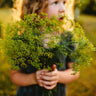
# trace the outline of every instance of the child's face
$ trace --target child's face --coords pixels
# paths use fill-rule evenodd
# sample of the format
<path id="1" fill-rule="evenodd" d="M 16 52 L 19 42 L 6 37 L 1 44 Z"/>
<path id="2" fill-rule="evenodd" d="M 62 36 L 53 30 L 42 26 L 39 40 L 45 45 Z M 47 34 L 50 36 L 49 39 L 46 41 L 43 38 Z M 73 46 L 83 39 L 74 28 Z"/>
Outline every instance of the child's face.
<path id="1" fill-rule="evenodd" d="M 44 12 L 48 14 L 48 18 L 50 19 L 54 14 L 59 20 L 62 20 L 62 16 L 64 15 L 65 11 L 65 6 L 66 0 L 48 0 L 48 6 L 45 10 Z"/>

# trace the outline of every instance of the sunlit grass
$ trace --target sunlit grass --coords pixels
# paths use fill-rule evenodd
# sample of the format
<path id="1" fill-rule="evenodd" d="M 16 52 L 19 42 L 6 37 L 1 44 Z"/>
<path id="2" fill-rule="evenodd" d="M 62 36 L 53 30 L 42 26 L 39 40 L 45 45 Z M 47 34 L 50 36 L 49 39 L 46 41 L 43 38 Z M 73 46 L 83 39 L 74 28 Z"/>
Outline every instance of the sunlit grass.
<path id="1" fill-rule="evenodd" d="M 12 21 L 12 13 L 11 15 L 12 11 L 11 9 L 6 9 L 2 8 L 4 9 L 0 9 L 0 21 L 4 23 L 5 24 L 6 24 L 11 21 Z"/>

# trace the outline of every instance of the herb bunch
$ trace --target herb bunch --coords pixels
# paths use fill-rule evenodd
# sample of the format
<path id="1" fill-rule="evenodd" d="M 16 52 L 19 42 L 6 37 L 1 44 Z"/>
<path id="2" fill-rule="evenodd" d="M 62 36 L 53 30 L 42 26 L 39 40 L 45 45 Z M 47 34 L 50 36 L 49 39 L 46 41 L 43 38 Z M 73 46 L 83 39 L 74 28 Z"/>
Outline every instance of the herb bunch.
<path id="1" fill-rule="evenodd" d="M 58 62 L 60 61 L 59 57 L 62 57 L 62 54 L 67 56 L 68 52 L 70 49 L 69 47 L 68 49 L 67 39 L 68 35 L 62 27 L 63 22 L 57 21 L 59 20 L 55 17 L 51 17 L 53 18 L 50 20 L 46 17 L 46 14 L 42 13 L 41 15 L 45 18 L 40 18 L 37 14 L 25 15 L 24 19 L 20 21 L 19 21 L 14 24 L 8 26 L 6 32 L 6 38 L 4 42 L 4 47 L 5 45 L 4 51 L 5 49 L 5 54 L 7 55 L 9 59 L 9 63 L 14 70 L 18 70 L 21 68 L 27 68 L 27 65 L 30 64 L 34 67 L 38 69 L 39 70 L 45 68 L 51 70 L 52 70 L 52 65 L 55 64 L 62 66 L 65 64 L 62 62 Z M 64 45 L 63 47 L 60 43 L 63 41 L 64 41 L 63 44 Z M 60 33 L 64 33 L 62 34 L 60 36 Z M 66 40 L 63 39 L 66 38 Z M 68 41 L 71 42 L 73 41 Z"/>
<path id="2" fill-rule="evenodd" d="M 24 19 L 13 24 L 8 26 L 6 32 L 6 38 L 3 43 L 5 47 L 4 48 L 5 53 L 8 57 L 9 58 L 9 62 L 14 70 L 18 70 L 21 68 L 27 68 L 27 65 L 30 64 L 39 70 L 45 68 L 52 70 L 52 65 L 55 64 L 56 64 L 62 67 L 63 65 L 64 67 L 64 62 L 61 60 L 62 56 L 66 56 L 65 57 L 69 56 L 74 62 L 73 66 L 73 70 L 77 72 L 79 70 L 84 67 L 86 67 L 90 63 L 92 59 L 91 60 L 90 52 L 94 50 L 94 48 L 93 46 L 88 40 L 85 36 L 84 31 L 80 25 L 76 23 L 75 23 L 71 26 L 74 27 L 74 30 L 69 32 L 67 31 L 62 27 L 63 21 L 58 21 L 58 19 L 57 18 L 53 16 L 50 21 L 47 17 L 46 14 L 42 13 L 41 15 L 45 18 L 40 18 L 37 14 L 25 15 Z M 69 47 L 75 46 L 75 50 Z M 71 22 L 73 21 L 68 20 Z"/>

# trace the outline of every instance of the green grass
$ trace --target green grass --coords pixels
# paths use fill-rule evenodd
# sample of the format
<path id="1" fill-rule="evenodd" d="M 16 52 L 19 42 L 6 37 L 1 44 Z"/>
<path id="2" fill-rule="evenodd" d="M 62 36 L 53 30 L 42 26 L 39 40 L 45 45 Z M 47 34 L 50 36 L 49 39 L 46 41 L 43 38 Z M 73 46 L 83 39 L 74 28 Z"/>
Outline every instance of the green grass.
<path id="1" fill-rule="evenodd" d="M 12 19 L 12 13 L 11 15 L 12 11 L 11 9 L 6 9 L 2 8 L 1 10 L 0 8 L 0 21 L 4 23 L 4 25 L 11 21 Z"/>
<path id="2" fill-rule="evenodd" d="M 70 83 L 67 87 L 68 91 L 67 92 L 67 96 L 96 96 L 96 75 L 95 77 L 96 73 L 96 53 L 93 53 L 93 61 L 90 66 L 82 70 L 81 71 L 80 78 L 74 82 Z M 2 56 L 0 58 L 0 96 L 14 96 L 15 92 L 16 94 L 16 89 L 17 87 L 13 85 L 10 79 L 10 66 L 6 63 L 6 59 Z M 94 16 L 81 15 L 80 18 L 80 22 L 85 30 L 86 30 L 86 35 L 91 42 L 95 45 L 96 45 L 96 38 L 95 40 L 96 36 L 96 17 Z M 9 9 L 0 9 L 0 22 L 1 20 L 4 26 L 9 22 L 12 20 L 12 16 L 11 15 L 12 11 Z"/>

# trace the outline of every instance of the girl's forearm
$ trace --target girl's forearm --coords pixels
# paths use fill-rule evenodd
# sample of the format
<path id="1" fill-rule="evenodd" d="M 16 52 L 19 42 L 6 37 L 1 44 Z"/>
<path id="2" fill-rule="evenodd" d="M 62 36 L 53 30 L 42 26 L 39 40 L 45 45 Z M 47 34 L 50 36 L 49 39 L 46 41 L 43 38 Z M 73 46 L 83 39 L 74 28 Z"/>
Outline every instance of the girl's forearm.
<path id="1" fill-rule="evenodd" d="M 36 77 L 35 78 L 35 73 L 27 74 L 22 73 L 18 71 L 11 70 L 11 79 L 13 83 L 19 86 L 25 86 L 37 84 Z"/>
<path id="2" fill-rule="evenodd" d="M 37 83 L 36 74 L 34 73 L 28 74 L 22 73 L 19 71 L 17 71 L 11 70 L 11 78 L 13 83 L 20 86 L 25 86 L 39 84 Z M 69 69 L 62 71 L 58 71 L 57 73 L 59 78 L 58 79 L 58 83 L 66 84 L 71 82 L 75 80 L 79 77 L 79 71 L 77 74 L 73 75 L 72 74 L 73 72 L 71 67 L 70 69 Z"/>
<path id="3" fill-rule="evenodd" d="M 58 83 L 61 83 L 66 84 L 76 80 L 76 78 L 77 80 L 79 76 L 79 72 L 78 72 L 74 75 L 71 74 L 75 72 L 71 70 L 73 69 L 68 69 L 64 71 L 58 71 L 58 75 L 59 77 Z"/>

